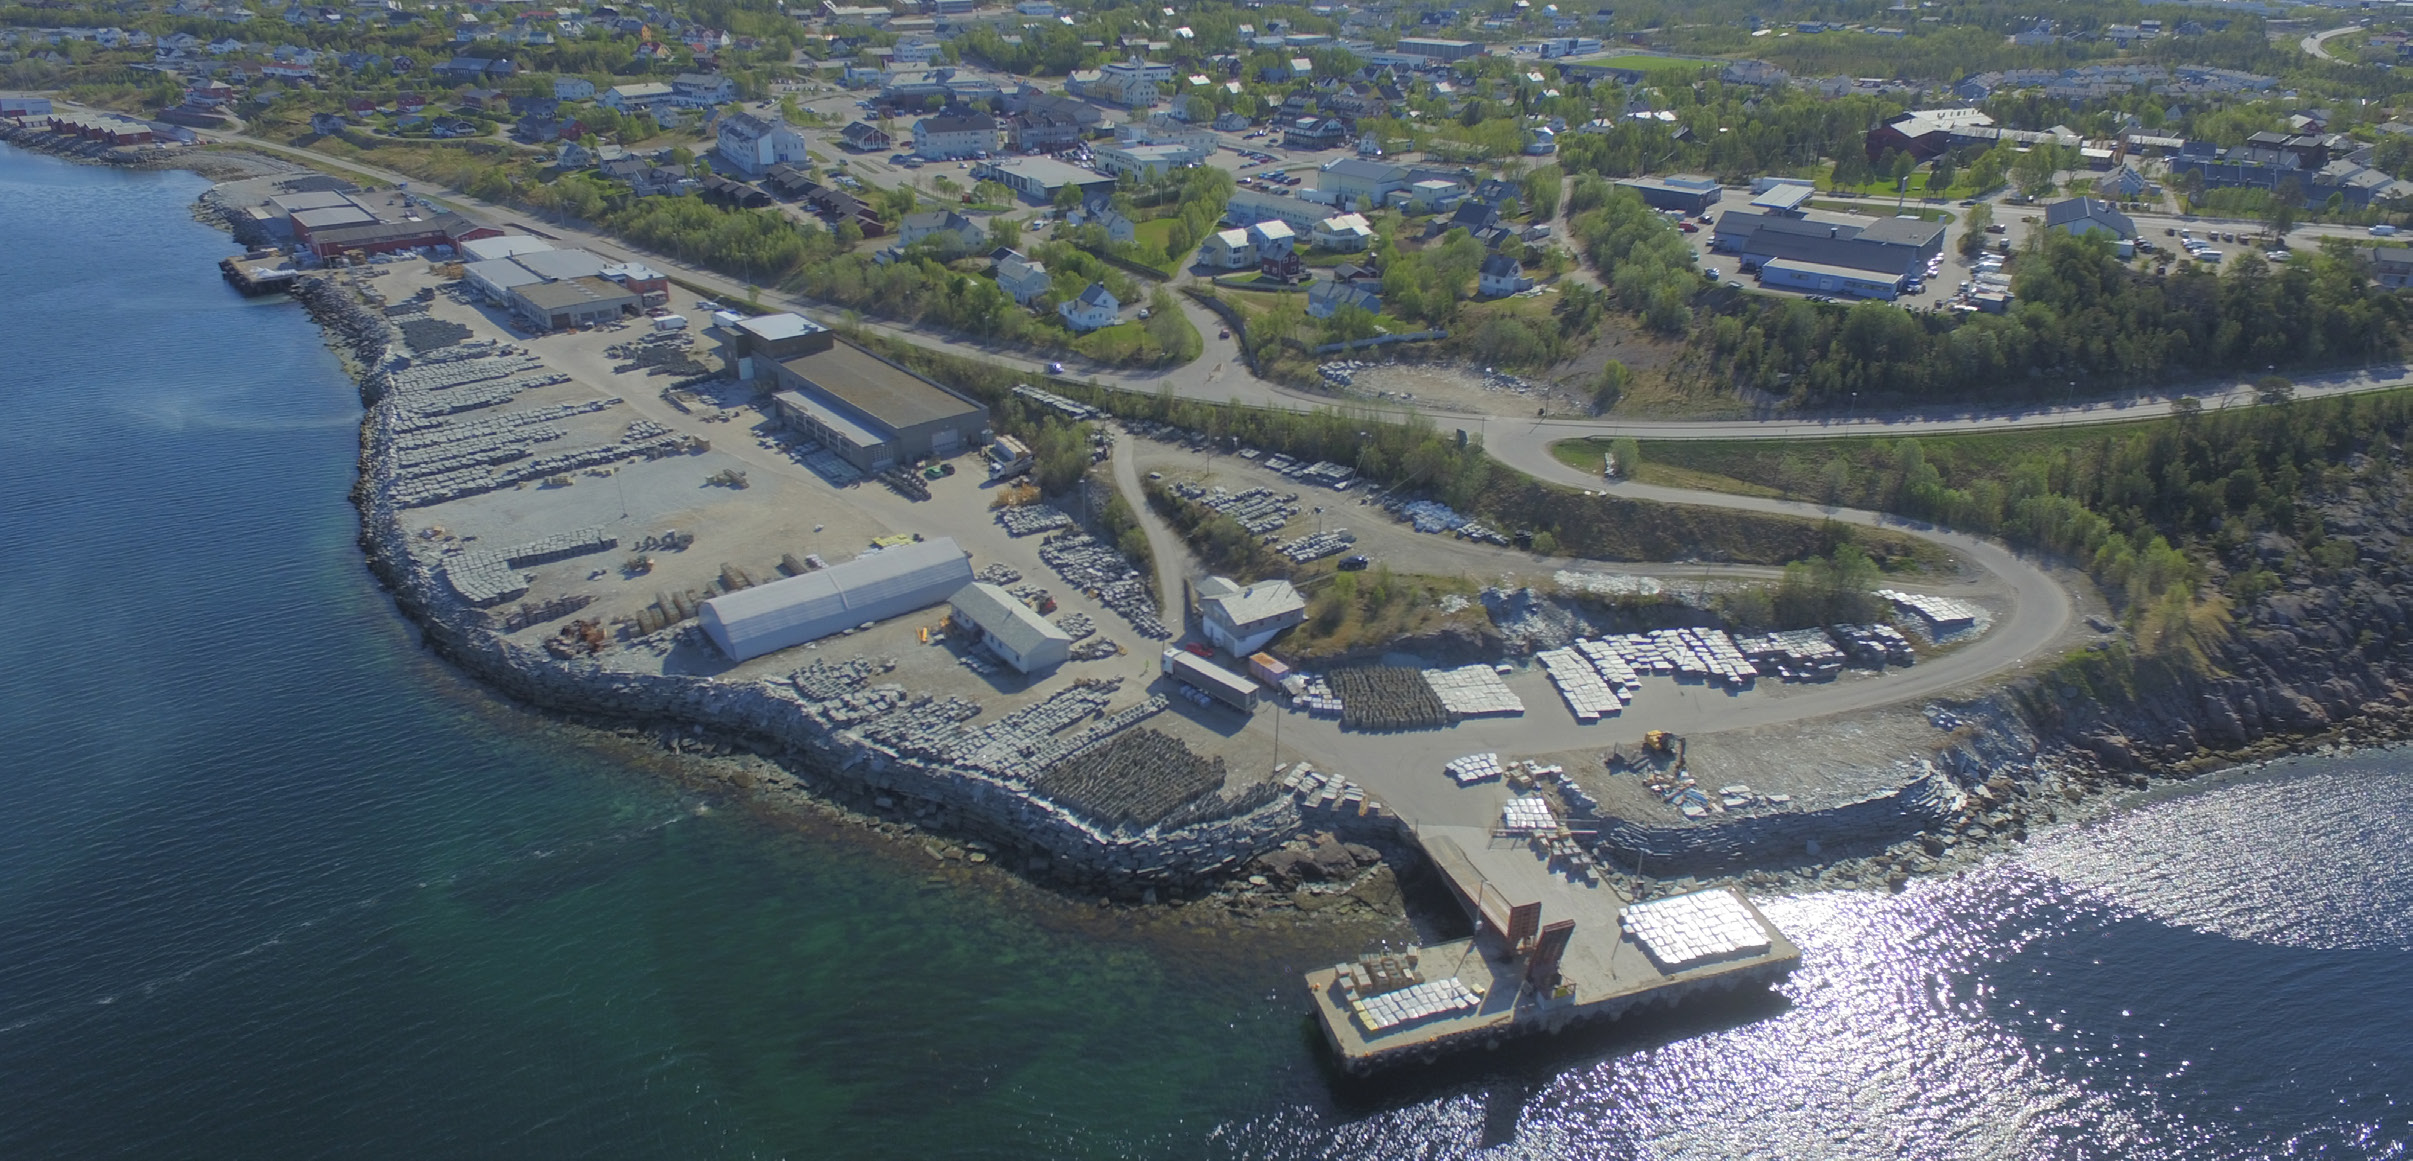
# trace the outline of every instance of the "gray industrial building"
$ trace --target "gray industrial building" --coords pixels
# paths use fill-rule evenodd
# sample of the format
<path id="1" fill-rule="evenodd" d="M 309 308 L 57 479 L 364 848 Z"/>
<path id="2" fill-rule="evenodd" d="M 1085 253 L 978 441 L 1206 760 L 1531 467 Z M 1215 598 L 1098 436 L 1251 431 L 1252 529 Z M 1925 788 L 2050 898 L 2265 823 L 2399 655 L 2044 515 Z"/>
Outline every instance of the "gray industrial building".
<path id="1" fill-rule="evenodd" d="M 1630 178 L 1615 182 L 1618 186 L 1635 191 L 1650 208 L 1698 215 L 1722 199 L 1722 187 L 1714 178 L 1698 175 L 1671 175 L 1663 178 L 1651 177 Z"/>
<path id="2" fill-rule="evenodd" d="M 876 472 L 923 457 L 951 455 L 983 442 L 989 425 L 985 406 L 856 347 L 838 342 L 828 329 L 799 314 L 780 313 L 743 320 L 730 330 L 726 355 L 741 381 L 768 377 L 776 389 L 774 402 L 784 422 L 820 441 L 847 462 L 864 472 Z"/>
<path id="3" fill-rule="evenodd" d="M 640 296 L 617 283 L 590 276 L 516 286 L 508 291 L 513 311 L 538 329 L 555 330 L 598 325 L 613 321 L 641 309 Z"/>
<path id="4" fill-rule="evenodd" d="M 998 159 L 975 168 L 974 177 L 979 180 L 993 180 L 1007 186 L 1026 198 L 1042 204 L 1052 202 L 1060 189 L 1068 185 L 1080 188 L 1085 193 L 1110 194 L 1116 185 L 1116 177 L 1044 157 Z"/>
<path id="5" fill-rule="evenodd" d="M 740 662 L 866 624 L 891 618 L 939 604 L 973 581 L 967 554 L 952 539 L 943 537 L 869 553 L 836 566 L 721 595 L 702 602 L 698 617 L 705 633 L 724 654 Z"/>
<path id="6" fill-rule="evenodd" d="M 949 599 L 955 624 L 976 631 L 982 644 L 1016 671 L 1027 675 L 1045 673 L 1068 660 L 1073 639 L 1065 630 L 1048 621 L 1023 602 L 996 585 L 976 582 L 963 587 Z"/>
<path id="7" fill-rule="evenodd" d="M 1774 260 L 1879 274 L 1896 283 L 1924 271 L 1929 259 L 1941 254 L 1945 227 L 1939 223 L 1900 217 L 1868 219 L 1817 216 L 1799 217 L 1781 213 L 1732 209 L 1719 217 L 1712 239 L 1715 250 L 1740 255 L 1743 270 L 1757 269 Z"/>

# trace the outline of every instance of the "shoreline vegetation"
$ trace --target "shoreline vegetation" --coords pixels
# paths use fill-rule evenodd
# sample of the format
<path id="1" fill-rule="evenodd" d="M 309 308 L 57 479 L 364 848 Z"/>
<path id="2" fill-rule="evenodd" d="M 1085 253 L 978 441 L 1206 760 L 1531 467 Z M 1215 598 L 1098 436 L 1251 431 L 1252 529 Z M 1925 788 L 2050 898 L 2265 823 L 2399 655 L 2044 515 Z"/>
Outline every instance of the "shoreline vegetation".
<path id="1" fill-rule="evenodd" d="M 2387 690 L 2390 701 L 2372 700 L 2361 716 L 2326 714 L 2317 705 L 2269 715 L 2223 745 L 2199 744 L 2188 757 L 2164 757 L 2143 746 L 2110 747 L 2099 736 L 2057 737 L 2023 727 L 1989 736 L 1967 725 L 1955 732 L 1951 753 L 2017 770 L 1975 782 L 1951 825 L 1875 843 L 1847 839 L 1822 853 L 1817 844 L 1706 878 L 1767 890 L 1822 888 L 1900 889 L 1911 875 L 1954 871 L 2028 837 L 2030 825 L 2073 825 L 2118 808 L 2142 792 L 2220 772 L 2224 778 L 2245 776 L 2272 760 L 2298 753 L 2326 754 L 2413 739 L 2413 698 Z M 480 685 L 568 723 L 708 760 L 712 769 L 699 783 L 724 790 L 771 815 L 810 813 L 834 817 L 902 841 L 919 841 L 941 862 L 985 863 L 996 846 L 973 837 L 957 819 L 917 820 L 900 816 L 888 797 L 800 773 L 762 754 L 761 739 L 663 715 L 649 723 L 556 703 L 463 652 L 466 642 L 431 617 L 412 580 L 379 546 L 372 500 L 376 463 L 364 445 L 361 478 L 353 493 L 363 515 L 363 550 L 405 615 L 419 624 L 431 649 L 480 678 Z M 1259 864 L 1254 861 L 1176 906 L 1206 903 L 1251 928 L 1263 919 L 1307 914 L 1297 894 L 1245 873 Z M 2074 686 L 2020 679 L 1965 706 L 1964 722 L 1998 714 L 1997 725 L 2044 717 L 2037 702 L 2075 699 Z M 325 293 L 305 290 L 302 296 L 356 375 L 365 377 L 382 356 L 382 344 L 362 331 L 363 311 L 349 325 Z M 1395 850 L 1385 850 L 1381 861 L 1343 893 L 1358 901 L 1344 917 L 1377 926 L 1398 921 L 1398 883 L 1360 895 L 1357 887 L 1394 873 Z M 202 153 L 168 163 L 214 178 L 262 173 L 263 166 Z M 1642 870 L 1636 881 L 1659 893 L 1690 889 L 1691 877 Z M 1154 891 L 1110 889 L 1098 903 L 1159 904 Z M 279 157 L 263 164 L 267 170 L 300 170 L 300 166 Z M 1025 866 L 1005 868 L 1044 883 Z M 1343 919 L 1344 915 L 1318 914 L 1318 923 Z"/>

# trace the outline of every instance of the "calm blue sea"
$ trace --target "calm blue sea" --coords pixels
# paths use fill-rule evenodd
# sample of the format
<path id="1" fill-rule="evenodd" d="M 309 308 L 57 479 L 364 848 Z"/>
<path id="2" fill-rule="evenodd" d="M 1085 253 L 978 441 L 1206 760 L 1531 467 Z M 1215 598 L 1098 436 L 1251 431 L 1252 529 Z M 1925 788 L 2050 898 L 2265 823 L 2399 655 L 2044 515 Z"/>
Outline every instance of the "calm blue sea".
<path id="1" fill-rule="evenodd" d="M 360 565 L 349 506 L 358 401 L 315 330 L 290 302 L 239 299 L 215 274 L 227 240 L 187 218 L 198 179 L 83 168 L 0 148 L 0 695 L 0 1158 L 1723 1157 L 2116 1158 L 2401 1157 L 2413 1141 L 2413 781 L 2401 756 L 2304 763 L 2046 838 L 2013 858 L 1894 897 L 1831 895 L 1769 901 L 1808 963 L 1778 994 L 1523 1047 L 1383 1084 L 1337 1083 L 1322 1065 L 1288 957 L 1234 940 L 1133 937 L 1096 913 L 1004 884 L 929 882 L 926 858 L 832 832 L 769 826 L 662 780 L 649 759 L 501 706 L 424 654 Z"/>

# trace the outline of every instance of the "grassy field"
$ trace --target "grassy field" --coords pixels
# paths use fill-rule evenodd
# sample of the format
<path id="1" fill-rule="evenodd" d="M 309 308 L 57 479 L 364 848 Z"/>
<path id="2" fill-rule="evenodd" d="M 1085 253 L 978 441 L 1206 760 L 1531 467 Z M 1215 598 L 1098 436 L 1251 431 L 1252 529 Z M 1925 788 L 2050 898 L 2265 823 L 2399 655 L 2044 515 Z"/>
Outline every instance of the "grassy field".
<path id="1" fill-rule="evenodd" d="M 1178 224 L 1176 219 L 1167 217 L 1138 222 L 1134 226 L 1135 241 L 1162 251 L 1166 249 L 1173 227 Z M 1157 267 L 1169 277 L 1177 273 L 1183 264 L 1184 254 L 1167 254 L 1165 265 Z"/>

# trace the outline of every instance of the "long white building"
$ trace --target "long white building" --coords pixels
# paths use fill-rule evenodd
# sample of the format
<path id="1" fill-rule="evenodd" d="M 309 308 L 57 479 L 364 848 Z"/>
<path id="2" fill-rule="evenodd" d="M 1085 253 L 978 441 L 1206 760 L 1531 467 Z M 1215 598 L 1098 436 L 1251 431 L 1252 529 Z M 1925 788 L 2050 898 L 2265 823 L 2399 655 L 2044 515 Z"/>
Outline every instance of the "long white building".
<path id="1" fill-rule="evenodd" d="M 967 555 L 953 539 L 942 537 L 868 554 L 832 567 L 721 595 L 704 601 L 698 616 L 704 631 L 725 655 L 740 662 L 872 622 L 880 621 L 943 603 L 974 580 Z"/>

